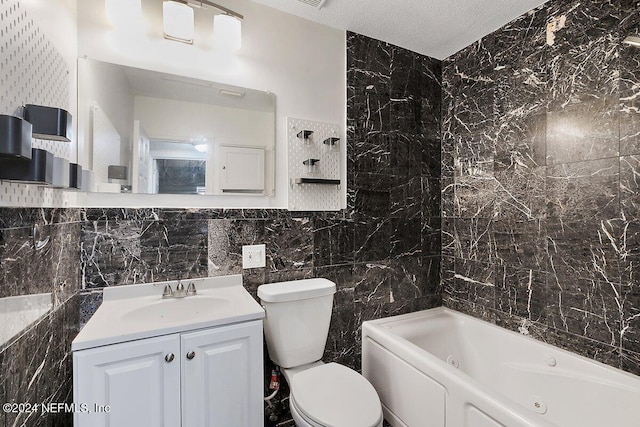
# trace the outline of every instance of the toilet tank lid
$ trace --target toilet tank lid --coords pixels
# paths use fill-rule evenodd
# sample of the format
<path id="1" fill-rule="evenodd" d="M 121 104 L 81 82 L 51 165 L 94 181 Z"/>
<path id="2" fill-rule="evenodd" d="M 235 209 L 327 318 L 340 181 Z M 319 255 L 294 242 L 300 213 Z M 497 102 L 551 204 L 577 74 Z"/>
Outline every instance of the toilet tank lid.
<path id="1" fill-rule="evenodd" d="M 331 295 L 336 292 L 336 284 L 328 279 L 322 278 L 309 279 L 281 282 L 258 286 L 258 297 L 264 302 L 283 302 L 307 299 Z"/>

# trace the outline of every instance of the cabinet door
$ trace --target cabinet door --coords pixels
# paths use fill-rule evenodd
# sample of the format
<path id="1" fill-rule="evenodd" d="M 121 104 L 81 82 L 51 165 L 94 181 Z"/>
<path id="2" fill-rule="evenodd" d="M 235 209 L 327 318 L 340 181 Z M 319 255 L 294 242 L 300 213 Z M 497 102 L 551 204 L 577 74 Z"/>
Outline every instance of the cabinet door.
<path id="1" fill-rule="evenodd" d="M 220 188 L 223 192 L 246 191 L 253 191 L 258 192 L 264 190 L 264 167 L 265 151 L 263 149 L 220 146 Z"/>
<path id="2" fill-rule="evenodd" d="M 88 412 L 75 413 L 74 427 L 175 427 L 180 425 L 180 336 L 176 334 L 163 337 L 153 338 L 79 351 L 73 353 L 74 371 L 74 401 L 76 405 L 87 405 Z M 109 405 L 109 412 L 95 412 L 95 405 Z M 175 357 L 171 361 L 171 353 Z"/>
<path id="3" fill-rule="evenodd" d="M 263 425 L 263 391 L 262 378 L 263 372 L 262 345 L 262 320 L 228 326 L 182 335 L 182 379 L 183 427 L 259 427 Z"/>

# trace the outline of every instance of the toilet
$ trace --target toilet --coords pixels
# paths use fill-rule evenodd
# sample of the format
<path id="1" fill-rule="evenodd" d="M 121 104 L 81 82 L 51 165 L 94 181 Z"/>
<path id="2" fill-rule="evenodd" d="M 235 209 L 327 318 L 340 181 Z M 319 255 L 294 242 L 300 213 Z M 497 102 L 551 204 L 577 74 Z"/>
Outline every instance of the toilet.
<path id="1" fill-rule="evenodd" d="M 263 285 L 258 287 L 258 295 L 266 312 L 264 331 L 269 355 L 272 361 L 281 367 L 290 388 L 290 410 L 297 427 L 381 427 L 383 423 L 382 407 L 376 391 L 366 379 L 355 371 L 337 363 L 325 363 L 321 361 L 327 340 L 332 310 L 333 296 L 336 291 L 336 284 L 324 278 L 316 278 Z"/>

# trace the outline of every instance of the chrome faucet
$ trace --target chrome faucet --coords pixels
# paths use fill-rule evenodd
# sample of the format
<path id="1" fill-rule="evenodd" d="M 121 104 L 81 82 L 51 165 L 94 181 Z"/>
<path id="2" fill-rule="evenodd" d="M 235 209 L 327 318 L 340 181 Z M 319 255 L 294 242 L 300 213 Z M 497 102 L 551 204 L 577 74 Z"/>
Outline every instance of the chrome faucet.
<path id="1" fill-rule="evenodd" d="M 197 295 L 197 292 L 194 283 L 192 282 L 189 283 L 186 291 L 184 285 L 179 279 L 175 292 L 172 288 L 171 285 L 167 283 L 164 288 L 162 296 L 163 299 L 176 298 L 183 298 L 189 296 L 193 296 Z"/>
<path id="2" fill-rule="evenodd" d="M 173 296 L 173 291 L 170 285 L 168 284 L 166 284 L 163 291 L 162 298 L 165 299 L 172 298 Z"/>
<path id="3" fill-rule="evenodd" d="M 185 288 L 183 284 L 179 279 L 178 282 L 176 289 L 173 294 L 173 297 L 176 298 L 183 298 L 187 296 L 186 293 Z"/>
<path id="4" fill-rule="evenodd" d="M 193 282 L 190 282 L 187 288 L 186 295 L 189 296 L 193 296 L 197 294 L 197 292 L 195 286 Z"/>

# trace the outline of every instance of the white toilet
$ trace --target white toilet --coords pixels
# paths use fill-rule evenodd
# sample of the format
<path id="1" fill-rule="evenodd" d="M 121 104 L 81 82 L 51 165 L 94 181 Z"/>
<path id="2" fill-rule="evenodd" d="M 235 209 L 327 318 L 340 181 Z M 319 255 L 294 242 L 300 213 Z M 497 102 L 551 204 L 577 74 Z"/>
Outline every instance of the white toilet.
<path id="1" fill-rule="evenodd" d="M 281 367 L 291 390 L 290 399 L 290 409 L 297 427 L 380 427 L 384 423 L 380 400 L 373 386 L 363 377 L 355 371 L 336 363 L 324 364 L 321 360 L 327 340 L 332 309 L 333 295 L 336 291 L 336 284 L 326 279 L 319 278 L 261 285 L 258 289 L 258 295 L 266 312 L 264 327 L 267 346 L 271 360 Z"/>

